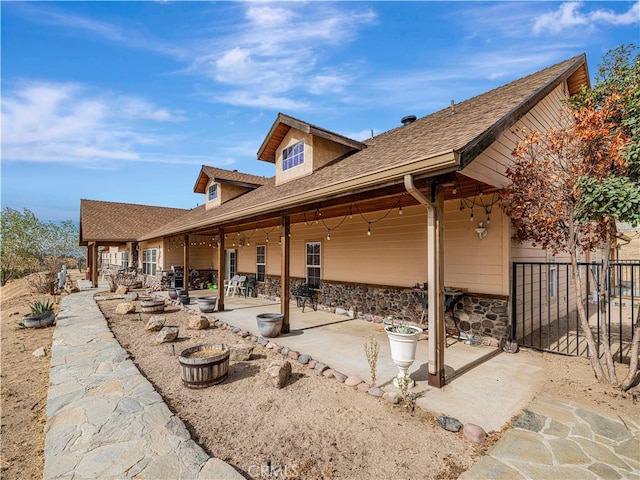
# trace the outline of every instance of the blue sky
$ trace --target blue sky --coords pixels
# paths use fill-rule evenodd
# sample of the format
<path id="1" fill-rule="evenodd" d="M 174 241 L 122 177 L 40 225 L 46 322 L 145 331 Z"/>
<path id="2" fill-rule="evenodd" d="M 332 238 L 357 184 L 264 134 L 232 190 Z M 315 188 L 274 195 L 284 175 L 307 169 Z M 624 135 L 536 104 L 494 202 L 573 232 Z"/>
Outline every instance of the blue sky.
<path id="1" fill-rule="evenodd" d="M 586 53 L 592 79 L 606 51 L 628 43 L 640 44 L 640 4 L 636 2 L 301 2 L 6 2 L 1 2 L 2 94 L 2 207 L 31 209 L 41 220 L 78 220 L 80 198 L 190 208 L 205 200 L 192 191 L 202 164 L 272 177 L 274 165 L 256 160 L 256 153 L 279 111 L 359 140 L 399 126 L 401 117 L 411 113 L 420 117 L 466 99 L 581 53 Z"/>

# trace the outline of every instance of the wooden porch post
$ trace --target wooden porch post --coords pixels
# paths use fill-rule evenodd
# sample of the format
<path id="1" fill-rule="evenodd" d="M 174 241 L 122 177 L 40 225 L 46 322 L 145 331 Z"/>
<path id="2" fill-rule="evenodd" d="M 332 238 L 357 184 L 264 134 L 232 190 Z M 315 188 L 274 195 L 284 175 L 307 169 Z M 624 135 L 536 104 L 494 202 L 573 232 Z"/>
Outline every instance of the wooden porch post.
<path id="1" fill-rule="evenodd" d="M 189 235 L 185 233 L 184 237 L 183 260 L 183 267 L 184 271 L 183 275 L 184 289 L 184 293 L 188 294 L 189 288 Z"/>
<path id="2" fill-rule="evenodd" d="M 427 242 L 428 256 L 428 385 L 440 388 L 445 385 L 444 364 L 445 334 L 444 301 L 444 196 L 444 188 L 440 185 L 432 185 L 430 204 L 428 211 Z"/>
<path id="3" fill-rule="evenodd" d="M 283 213 L 282 218 L 281 258 L 281 313 L 284 315 L 281 333 L 285 334 L 290 332 L 290 307 L 289 303 L 290 295 L 289 289 L 290 273 L 290 217 Z"/>
<path id="4" fill-rule="evenodd" d="M 217 282 L 218 292 L 218 311 L 224 311 L 225 290 L 224 289 L 225 261 L 225 252 L 224 229 L 220 228 L 219 230 L 218 247 L 218 278 Z"/>
<path id="5" fill-rule="evenodd" d="M 92 262 L 91 279 L 93 287 L 98 287 L 98 277 L 99 279 L 98 270 L 98 246 L 97 242 L 94 242 L 92 248 Z"/>

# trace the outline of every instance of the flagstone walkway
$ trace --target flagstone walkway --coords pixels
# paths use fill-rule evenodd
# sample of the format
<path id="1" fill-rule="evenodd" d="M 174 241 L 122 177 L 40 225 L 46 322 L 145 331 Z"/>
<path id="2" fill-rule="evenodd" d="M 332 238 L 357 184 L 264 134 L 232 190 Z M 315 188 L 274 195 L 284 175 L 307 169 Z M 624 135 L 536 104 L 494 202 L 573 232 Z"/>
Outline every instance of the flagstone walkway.
<path id="1" fill-rule="evenodd" d="M 209 457 L 199 445 L 194 442 L 182 421 L 169 410 L 162 398 L 142 375 L 112 334 L 105 319 L 93 298 L 96 289 L 73 294 L 63 298 L 53 337 L 51 353 L 50 382 L 47 403 L 44 479 L 132 478 L 239 479 L 245 478 L 221 460 Z"/>

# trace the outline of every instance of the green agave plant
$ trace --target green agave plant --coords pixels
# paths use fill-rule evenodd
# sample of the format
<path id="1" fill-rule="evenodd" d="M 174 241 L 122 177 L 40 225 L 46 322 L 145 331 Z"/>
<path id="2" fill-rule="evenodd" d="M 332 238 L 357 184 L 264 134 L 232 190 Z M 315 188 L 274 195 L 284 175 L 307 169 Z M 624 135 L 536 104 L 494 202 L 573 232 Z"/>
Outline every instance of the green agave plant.
<path id="1" fill-rule="evenodd" d="M 31 313 L 35 315 L 43 313 L 50 311 L 54 309 L 54 302 L 49 300 L 37 300 L 30 305 Z"/>
<path id="2" fill-rule="evenodd" d="M 416 332 L 415 328 L 408 325 L 393 325 L 391 329 L 390 330 L 395 333 L 402 334 L 412 334 L 416 333 Z"/>

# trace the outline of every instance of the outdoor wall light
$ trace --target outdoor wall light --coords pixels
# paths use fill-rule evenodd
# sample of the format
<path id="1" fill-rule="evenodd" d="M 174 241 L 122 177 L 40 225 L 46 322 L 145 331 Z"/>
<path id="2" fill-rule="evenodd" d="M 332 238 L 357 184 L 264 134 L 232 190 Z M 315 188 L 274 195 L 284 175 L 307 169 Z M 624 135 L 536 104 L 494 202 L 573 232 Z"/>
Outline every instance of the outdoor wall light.
<path id="1" fill-rule="evenodd" d="M 486 228 L 484 226 L 483 222 L 480 222 L 478 226 L 479 227 L 475 229 L 475 231 L 478 235 L 480 239 L 484 239 L 486 236 L 488 232 Z"/>

